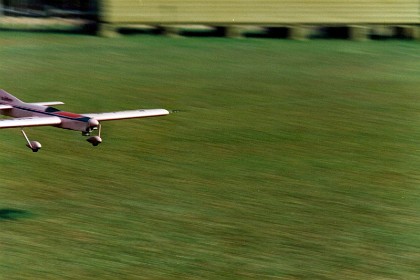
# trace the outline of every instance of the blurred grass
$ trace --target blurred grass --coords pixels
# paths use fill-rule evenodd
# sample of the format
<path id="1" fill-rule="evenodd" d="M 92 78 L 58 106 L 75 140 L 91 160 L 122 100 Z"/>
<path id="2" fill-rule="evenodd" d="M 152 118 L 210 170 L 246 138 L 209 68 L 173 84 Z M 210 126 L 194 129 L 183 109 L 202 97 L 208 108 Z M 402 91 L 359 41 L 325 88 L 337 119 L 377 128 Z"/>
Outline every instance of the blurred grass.
<path id="1" fill-rule="evenodd" d="M 0 130 L 0 210 L 5 215 L 0 215 L 0 279 L 402 279 L 416 279 L 420 273 L 418 262 L 420 258 L 419 127 L 420 48 L 418 43 L 407 41 L 379 41 L 360 43 L 345 41 L 319 41 L 299 42 L 275 40 L 182 39 L 136 36 L 109 40 L 86 36 L 0 32 L 0 87 L 29 102 L 55 100 L 67 102 L 60 108 L 80 113 L 140 108 L 158 108 L 177 109 L 182 112 L 161 118 L 104 123 L 103 145 L 92 148 L 79 133 L 51 128 L 29 128 L 26 133 L 43 144 L 44 149 L 35 155 L 26 147 L 18 129 Z"/>

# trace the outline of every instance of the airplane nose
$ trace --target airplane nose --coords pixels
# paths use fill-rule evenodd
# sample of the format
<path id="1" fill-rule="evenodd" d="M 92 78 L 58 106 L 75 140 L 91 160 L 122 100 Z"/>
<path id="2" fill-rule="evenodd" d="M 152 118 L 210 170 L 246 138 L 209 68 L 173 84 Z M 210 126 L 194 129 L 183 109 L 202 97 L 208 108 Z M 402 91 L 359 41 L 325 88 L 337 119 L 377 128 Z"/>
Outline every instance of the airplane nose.
<path id="1" fill-rule="evenodd" d="M 99 123 L 96 119 L 89 119 L 88 123 L 89 125 L 89 127 L 96 127 L 100 124 Z"/>

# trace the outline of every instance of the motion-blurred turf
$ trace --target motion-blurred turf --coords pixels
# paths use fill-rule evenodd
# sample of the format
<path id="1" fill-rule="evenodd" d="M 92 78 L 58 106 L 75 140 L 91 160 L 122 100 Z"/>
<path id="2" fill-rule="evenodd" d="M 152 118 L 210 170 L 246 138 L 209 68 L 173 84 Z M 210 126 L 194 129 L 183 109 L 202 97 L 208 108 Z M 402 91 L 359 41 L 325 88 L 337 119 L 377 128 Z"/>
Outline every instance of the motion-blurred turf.
<path id="1" fill-rule="evenodd" d="M 103 145 L 93 148 L 77 132 L 48 128 L 28 128 L 28 136 L 43 143 L 43 150 L 35 154 L 25 147 L 19 129 L 0 130 L 0 279 L 359 279 L 416 279 L 420 274 L 420 175 L 420 44 L 407 41 L 377 41 L 361 43 L 338 41 L 235 40 L 208 38 L 171 39 L 162 37 L 133 36 L 113 39 L 68 35 L 4 32 L 0 36 L 0 87 L 28 102 L 58 100 L 65 102 L 60 108 L 80 113 L 141 108 L 164 108 L 181 110 L 167 117 L 103 123 Z"/>

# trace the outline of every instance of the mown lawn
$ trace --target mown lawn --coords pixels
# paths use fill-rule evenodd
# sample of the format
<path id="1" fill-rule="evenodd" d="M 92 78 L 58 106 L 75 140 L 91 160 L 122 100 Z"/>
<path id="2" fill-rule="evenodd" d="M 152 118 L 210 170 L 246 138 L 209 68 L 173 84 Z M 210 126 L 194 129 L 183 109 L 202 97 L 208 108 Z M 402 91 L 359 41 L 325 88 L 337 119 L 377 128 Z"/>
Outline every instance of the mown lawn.
<path id="1" fill-rule="evenodd" d="M 59 108 L 80 113 L 145 108 L 162 108 L 180 110 L 168 117 L 103 123 L 103 145 L 94 148 L 77 132 L 48 128 L 27 128 L 28 136 L 43 143 L 43 150 L 35 154 L 25 147 L 19 129 L 0 129 L 0 279 L 383 279 L 417 279 L 420 274 L 420 112 L 420 44 L 408 41 L 375 41 L 359 43 L 335 40 L 299 42 L 279 40 L 196 38 L 171 39 L 163 37 L 131 36 L 109 39 L 78 35 L 2 32 L 0 36 L 0 87 L 29 102 L 59 100 L 67 103 Z"/>

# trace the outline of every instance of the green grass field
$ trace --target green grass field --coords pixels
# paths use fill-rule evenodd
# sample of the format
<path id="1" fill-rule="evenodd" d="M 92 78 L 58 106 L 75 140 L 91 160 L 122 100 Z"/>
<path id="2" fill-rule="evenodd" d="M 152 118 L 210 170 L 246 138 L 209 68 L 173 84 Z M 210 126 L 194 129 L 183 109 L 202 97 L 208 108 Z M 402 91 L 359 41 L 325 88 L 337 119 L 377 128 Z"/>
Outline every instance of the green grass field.
<path id="1" fill-rule="evenodd" d="M 163 108 L 181 110 L 167 117 L 103 123 L 103 145 L 94 148 L 77 132 L 45 127 L 25 129 L 29 136 L 43 144 L 43 151 L 31 153 L 18 129 L 0 129 L 0 279 L 405 279 L 418 279 L 420 254 L 420 44 L 412 41 L 374 41 L 360 43 L 336 40 L 298 42 L 281 40 L 202 38 L 171 39 L 163 37 L 131 36 L 109 39 L 77 35 L 1 32 L 0 37 L 0 87 L 29 102 L 56 100 L 65 102 L 61 109 L 81 113 L 142 108 Z"/>

